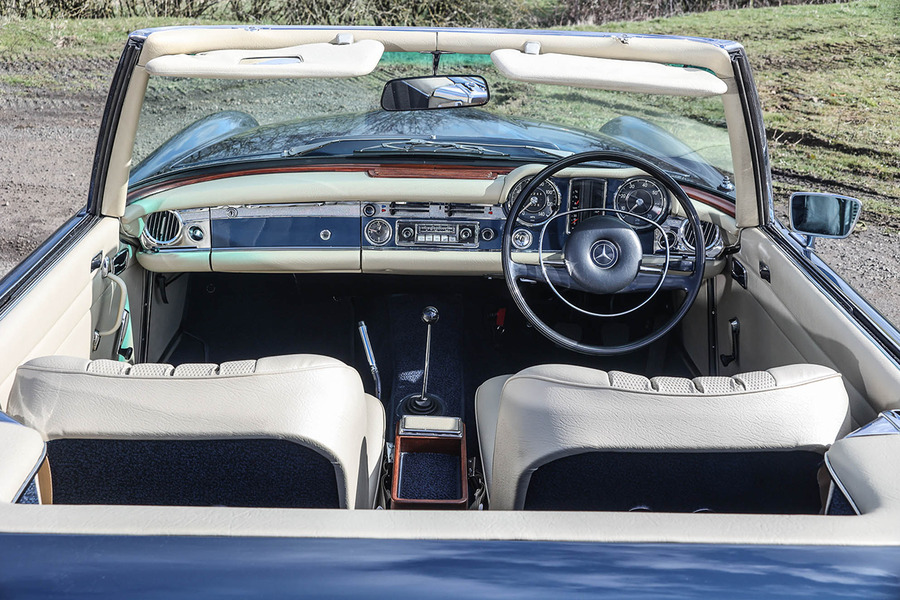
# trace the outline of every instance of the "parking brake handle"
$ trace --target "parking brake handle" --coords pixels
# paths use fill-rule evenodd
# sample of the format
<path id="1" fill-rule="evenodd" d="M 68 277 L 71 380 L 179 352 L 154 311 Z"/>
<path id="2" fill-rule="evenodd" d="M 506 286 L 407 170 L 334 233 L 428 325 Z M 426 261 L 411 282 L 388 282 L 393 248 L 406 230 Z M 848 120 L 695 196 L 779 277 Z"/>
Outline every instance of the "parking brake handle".
<path id="1" fill-rule="evenodd" d="M 368 334 L 366 325 L 364 321 L 358 321 L 358 327 L 359 333 L 361 338 L 367 361 L 371 371 L 375 387 L 375 394 L 376 398 L 381 399 L 381 384 L 379 372 L 376 364 L 373 349 Z"/>

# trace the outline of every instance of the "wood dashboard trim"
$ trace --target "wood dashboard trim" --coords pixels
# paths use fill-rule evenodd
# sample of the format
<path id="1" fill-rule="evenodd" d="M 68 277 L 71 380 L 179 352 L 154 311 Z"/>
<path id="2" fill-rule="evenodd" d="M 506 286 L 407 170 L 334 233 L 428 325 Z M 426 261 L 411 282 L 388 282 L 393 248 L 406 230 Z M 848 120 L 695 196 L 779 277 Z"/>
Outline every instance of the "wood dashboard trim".
<path id="1" fill-rule="evenodd" d="M 723 212 L 729 216 L 735 217 L 735 204 L 716 195 L 690 186 L 682 185 L 683 189 L 690 199 L 705 204 Z"/>

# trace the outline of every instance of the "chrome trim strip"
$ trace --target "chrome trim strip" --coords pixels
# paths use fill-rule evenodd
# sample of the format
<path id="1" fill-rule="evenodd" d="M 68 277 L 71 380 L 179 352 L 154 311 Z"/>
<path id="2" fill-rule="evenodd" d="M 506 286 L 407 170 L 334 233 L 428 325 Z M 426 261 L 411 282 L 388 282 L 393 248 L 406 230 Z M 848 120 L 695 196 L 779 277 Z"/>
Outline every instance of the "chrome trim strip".
<path id="1" fill-rule="evenodd" d="M 891 410 L 882 412 L 873 420 L 847 435 L 846 438 L 891 435 L 900 435 L 900 414 L 896 411 Z"/>
<path id="2" fill-rule="evenodd" d="M 170 247 L 168 248 L 160 248 L 153 250 L 139 251 L 137 254 L 149 255 L 175 253 L 197 253 L 201 252 L 208 253 L 212 250 L 210 248 L 190 247 Z"/>
<path id="3" fill-rule="evenodd" d="M 45 441 L 43 447 L 41 454 L 34 467 L 14 497 L 12 503 L 18 503 L 18 502 L 24 494 L 30 484 L 36 477 L 47 456 L 47 444 Z"/>
<path id="4" fill-rule="evenodd" d="M 328 246 L 318 247 L 314 246 L 308 247 L 300 247 L 291 246 L 287 247 L 239 247 L 219 248 L 205 249 L 200 251 L 207 252 L 211 252 L 213 255 L 217 253 L 257 252 L 263 251 L 266 252 L 323 251 L 338 251 L 345 252 L 349 250 L 356 251 L 360 250 L 360 246 Z M 178 252 L 178 249 L 172 249 L 173 252 Z"/>
<path id="5" fill-rule="evenodd" d="M 259 204 L 231 205 L 209 208 L 210 220 L 269 218 L 308 217 L 317 216 L 337 217 L 358 219 L 362 216 L 361 207 L 363 203 L 356 201 L 334 201 L 328 202 L 293 203 L 289 204 Z"/>
<path id="6" fill-rule="evenodd" d="M 858 516 L 862 514 L 845 487 L 836 474 L 830 462 L 827 451 L 824 456 L 824 462 L 834 483 L 840 490 L 851 506 L 851 507 Z"/>

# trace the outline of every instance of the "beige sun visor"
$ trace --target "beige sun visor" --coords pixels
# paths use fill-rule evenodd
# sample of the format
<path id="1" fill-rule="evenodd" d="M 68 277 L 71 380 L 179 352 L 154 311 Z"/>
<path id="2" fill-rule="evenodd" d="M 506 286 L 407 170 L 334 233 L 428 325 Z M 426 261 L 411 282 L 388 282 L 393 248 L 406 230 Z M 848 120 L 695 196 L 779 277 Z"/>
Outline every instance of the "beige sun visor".
<path id="1" fill-rule="evenodd" d="M 274 49 L 242 50 L 218 50 L 193 54 L 164 55 L 150 60 L 146 65 L 146 70 L 153 76 L 252 79 L 330 77 L 354 77 L 369 74 L 375 69 L 384 51 L 384 44 L 374 40 L 361 40 L 353 43 L 314 43 Z"/>
<path id="2" fill-rule="evenodd" d="M 566 85 L 627 92 L 704 97 L 721 95 L 727 92 L 727 83 L 709 71 L 701 68 L 663 64 L 650 62 L 590 57 L 550 53 L 544 54 L 528 53 L 513 49 L 502 49 L 491 52 L 491 58 L 502 74 L 514 80 L 557 85 Z"/>

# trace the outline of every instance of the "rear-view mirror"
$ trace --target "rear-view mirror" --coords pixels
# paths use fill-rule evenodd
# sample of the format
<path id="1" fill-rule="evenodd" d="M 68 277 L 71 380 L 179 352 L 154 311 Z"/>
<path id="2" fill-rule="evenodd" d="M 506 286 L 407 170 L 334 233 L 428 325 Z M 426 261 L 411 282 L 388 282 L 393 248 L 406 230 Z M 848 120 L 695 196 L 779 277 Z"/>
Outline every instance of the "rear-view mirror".
<path id="1" fill-rule="evenodd" d="M 829 238 L 844 238 L 850 235 L 861 213 L 861 202 L 856 199 L 844 196 L 820 193 L 803 193 L 793 193 L 790 200 L 790 224 L 793 231 L 809 236 Z"/>
<path id="2" fill-rule="evenodd" d="M 389 111 L 418 110 L 480 106 L 486 104 L 489 99 L 489 92 L 487 83 L 483 77 L 464 75 L 444 75 L 397 79 L 389 81 L 384 88 L 381 101 L 382 108 Z"/>

